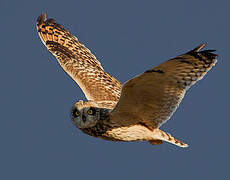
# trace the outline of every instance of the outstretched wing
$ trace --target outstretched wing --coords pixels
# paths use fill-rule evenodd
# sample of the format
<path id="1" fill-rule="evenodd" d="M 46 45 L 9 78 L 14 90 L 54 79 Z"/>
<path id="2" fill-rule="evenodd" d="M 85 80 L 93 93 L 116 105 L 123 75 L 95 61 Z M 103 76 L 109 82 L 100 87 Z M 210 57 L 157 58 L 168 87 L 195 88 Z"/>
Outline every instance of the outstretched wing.
<path id="1" fill-rule="evenodd" d="M 118 101 L 121 91 L 121 83 L 113 77 L 104 71 L 100 63 L 92 53 L 83 44 L 79 42 L 77 38 L 69 33 L 64 27 L 58 24 L 52 19 L 46 19 L 46 14 L 43 13 L 37 20 L 37 27 L 38 33 L 41 39 L 44 44 L 53 55 L 57 58 L 59 63 L 62 67 L 75 81 L 80 87 L 88 100 L 99 101 Z"/>
<path id="2" fill-rule="evenodd" d="M 111 114 L 111 118 L 114 123 L 123 126 L 128 126 L 134 124 L 141 124 L 151 128 L 157 128 L 168 120 L 179 105 L 187 89 L 199 80 L 203 78 L 206 73 L 215 65 L 217 55 L 212 53 L 215 50 L 208 50 L 200 51 L 205 45 L 204 43 L 193 50 L 186 53 L 157 66 L 130 80 L 124 84 L 119 102 Z"/>

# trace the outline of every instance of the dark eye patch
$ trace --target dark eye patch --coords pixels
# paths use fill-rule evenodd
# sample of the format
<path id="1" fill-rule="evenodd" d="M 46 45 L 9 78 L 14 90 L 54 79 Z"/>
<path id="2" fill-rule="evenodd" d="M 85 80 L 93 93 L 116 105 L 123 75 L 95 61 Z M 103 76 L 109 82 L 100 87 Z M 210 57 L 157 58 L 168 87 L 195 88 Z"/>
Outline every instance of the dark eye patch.
<path id="1" fill-rule="evenodd" d="M 77 117 L 81 114 L 80 113 L 75 107 L 74 110 L 73 108 L 71 115 L 72 113 L 72 117 L 76 118 Z M 77 115 L 78 113 L 79 115 Z"/>

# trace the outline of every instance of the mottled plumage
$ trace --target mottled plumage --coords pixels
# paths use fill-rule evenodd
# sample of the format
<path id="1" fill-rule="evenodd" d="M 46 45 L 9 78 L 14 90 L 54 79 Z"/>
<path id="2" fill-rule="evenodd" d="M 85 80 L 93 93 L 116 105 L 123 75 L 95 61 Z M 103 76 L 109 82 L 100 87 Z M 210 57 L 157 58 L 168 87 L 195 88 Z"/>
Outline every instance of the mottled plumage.
<path id="1" fill-rule="evenodd" d="M 42 41 L 51 53 L 55 56 L 62 67 L 76 82 L 80 86 L 88 100 L 101 101 L 116 101 L 119 99 L 121 88 L 120 82 L 110 75 L 104 71 L 100 63 L 92 53 L 83 44 L 79 42 L 77 38 L 69 33 L 64 27 L 58 24 L 52 19 L 46 19 L 46 15 L 42 14 L 37 21 L 37 29 L 40 37 Z"/>
<path id="2" fill-rule="evenodd" d="M 183 147 L 187 147 L 187 145 L 159 129 L 159 127 L 169 119 L 173 114 L 183 98 L 187 89 L 204 77 L 204 76 L 216 63 L 216 55 L 213 50 L 208 50 L 200 51 L 206 44 L 202 44 L 195 49 L 159 65 L 128 81 L 122 87 L 120 82 L 104 71 L 100 63 L 92 53 L 81 43 L 62 26 L 58 24 L 52 19 L 46 19 L 46 15 L 42 14 L 37 21 L 37 30 L 42 41 L 48 49 L 58 60 L 63 69 L 73 78 L 83 91 L 88 101 L 80 101 L 75 104 L 72 109 L 72 120 L 75 125 L 84 132 L 92 136 L 99 137 L 107 140 L 120 141 L 148 141 L 152 144 L 160 144 L 164 141 Z"/>

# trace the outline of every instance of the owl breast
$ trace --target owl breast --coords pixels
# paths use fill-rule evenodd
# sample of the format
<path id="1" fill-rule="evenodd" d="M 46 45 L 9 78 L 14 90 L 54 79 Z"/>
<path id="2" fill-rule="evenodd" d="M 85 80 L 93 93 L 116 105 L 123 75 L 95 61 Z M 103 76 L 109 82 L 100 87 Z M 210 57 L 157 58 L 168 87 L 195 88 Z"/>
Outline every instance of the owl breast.
<path id="1" fill-rule="evenodd" d="M 95 122 L 96 122 L 94 126 L 90 126 L 82 128 L 78 127 L 81 130 L 85 133 L 91 136 L 98 137 L 100 137 L 104 139 L 108 137 L 106 137 L 106 132 L 111 129 L 112 129 L 110 122 L 110 118 L 109 114 L 111 110 L 111 109 L 100 108 L 96 108 L 97 110 L 97 114 L 96 112 L 94 119 L 95 117 Z M 89 116 L 88 118 L 85 119 L 89 119 Z M 83 119 L 82 120 L 83 122 Z"/>
<path id="2" fill-rule="evenodd" d="M 83 132 L 91 136 L 105 138 L 107 137 L 105 135 L 107 131 L 111 129 L 111 127 L 106 125 L 102 123 L 97 123 L 96 125 L 92 127 L 86 128 L 81 129 Z"/>

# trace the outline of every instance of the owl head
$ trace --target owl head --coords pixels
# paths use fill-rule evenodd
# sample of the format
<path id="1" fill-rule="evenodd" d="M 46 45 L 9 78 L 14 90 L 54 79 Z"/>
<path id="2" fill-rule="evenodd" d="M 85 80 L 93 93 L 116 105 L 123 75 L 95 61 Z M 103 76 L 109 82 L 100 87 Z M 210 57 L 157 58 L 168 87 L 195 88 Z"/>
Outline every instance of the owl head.
<path id="1" fill-rule="evenodd" d="M 96 125 L 97 122 L 100 118 L 100 108 L 97 107 L 95 103 L 88 101 L 86 102 L 80 101 L 76 103 L 75 104 L 72 108 L 71 115 L 72 123 L 73 121 L 74 125 L 81 129 L 86 128 L 92 127 Z"/>

